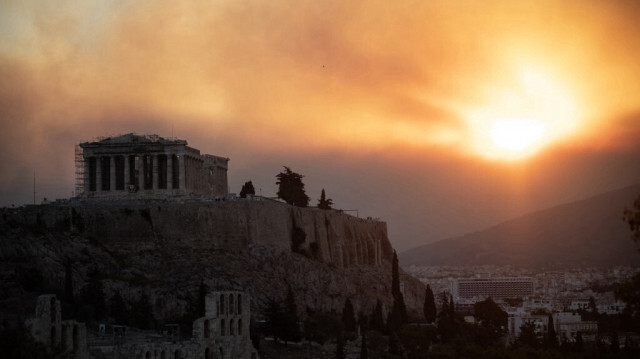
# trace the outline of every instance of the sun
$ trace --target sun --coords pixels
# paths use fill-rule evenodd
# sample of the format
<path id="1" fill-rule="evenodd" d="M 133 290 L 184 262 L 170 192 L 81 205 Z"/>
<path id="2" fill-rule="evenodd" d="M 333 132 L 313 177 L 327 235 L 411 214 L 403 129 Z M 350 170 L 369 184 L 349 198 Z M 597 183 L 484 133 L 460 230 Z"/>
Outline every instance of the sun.
<path id="1" fill-rule="evenodd" d="M 577 128 L 577 111 L 572 98 L 557 81 L 542 71 L 524 68 L 510 85 L 487 90 L 484 104 L 464 112 L 469 128 L 469 141 L 467 146 L 470 151 L 485 158 L 512 161 L 531 157 L 554 142 L 571 135 Z"/>
<path id="2" fill-rule="evenodd" d="M 541 121 L 533 119 L 501 119 L 493 122 L 490 129 L 490 137 L 493 144 L 496 148 L 506 151 L 510 151 L 515 154 L 525 152 L 533 147 L 541 141 L 548 128 L 547 124 Z"/>

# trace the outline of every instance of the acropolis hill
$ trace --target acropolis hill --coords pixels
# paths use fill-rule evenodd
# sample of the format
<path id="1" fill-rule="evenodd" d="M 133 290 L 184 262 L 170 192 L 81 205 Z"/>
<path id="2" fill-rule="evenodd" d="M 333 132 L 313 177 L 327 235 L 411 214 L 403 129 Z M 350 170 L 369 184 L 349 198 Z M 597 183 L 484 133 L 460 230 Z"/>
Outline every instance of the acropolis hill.
<path id="1" fill-rule="evenodd" d="M 187 186 L 199 182 L 188 178 L 163 194 L 161 181 L 174 182 L 160 173 L 172 171 L 173 179 L 180 165 L 163 167 L 160 155 L 139 167 L 136 161 L 144 163 L 146 154 L 116 154 L 106 161 L 101 153 L 101 174 L 84 172 L 85 187 L 96 194 L 84 194 L 74 200 L 4 209 L 0 221 L 0 267 L 3 280 L 0 292 L 13 294 L 3 300 L 9 316 L 32 310 L 34 297 L 46 290 L 63 290 L 65 278 L 65 263 L 72 263 L 74 290 L 78 292 L 86 284 L 90 271 L 98 270 L 108 299 L 118 290 L 125 299 L 134 299 L 144 292 L 150 296 L 156 317 L 160 320 L 179 317 L 187 310 L 201 282 L 211 289 L 246 291 L 250 296 L 257 316 L 268 298 L 282 300 L 289 287 L 294 291 L 298 311 L 304 316 L 308 311 L 341 312 L 346 298 L 350 298 L 357 310 L 369 314 L 379 298 L 388 310 L 391 305 L 391 259 L 393 251 L 384 222 L 358 218 L 339 211 L 297 207 L 260 197 L 245 199 L 221 197 L 219 193 L 192 193 Z M 423 302 L 424 286 L 409 275 L 400 274 L 405 301 L 409 309 L 417 312 Z M 129 165 L 128 178 L 134 178 L 131 171 L 136 171 L 149 181 L 131 193 L 124 174 Z M 92 188 L 92 176 L 115 184 L 114 189 L 100 190 L 105 182 Z M 30 277 L 40 275 L 44 280 L 33 285 Z M 194 173 L 200 162 L 193 160 Z M 116 155 L 130 160 L 117 160 Z"/>

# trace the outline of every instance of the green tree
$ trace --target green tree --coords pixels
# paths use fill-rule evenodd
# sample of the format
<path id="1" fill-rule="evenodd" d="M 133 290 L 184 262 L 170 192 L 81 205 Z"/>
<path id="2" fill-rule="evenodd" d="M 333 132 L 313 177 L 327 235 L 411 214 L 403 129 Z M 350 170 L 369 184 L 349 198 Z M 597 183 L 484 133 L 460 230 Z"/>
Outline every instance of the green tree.
<path id="1" fill-rule="evenodd" d="M 16 328 L 3 328 L 0 332 L 0 352 L 4 358 L 21 359 L 39 359 L 52 358 L 54 356 L 43 343 L 38 342 L 34 339 L 29 331 L 24 327 L 23 326 Z"/>
<path id="2" fill-rule="evenodd" d="M 379 332 L 385 332 L 384 323 L 385 325 L 382 310 L 382 305 L 379 299 L 378 299 L 374 310 L 371 316 L 371 328 Z"/>
<path id="3" fill-rule="evenodd" d="M 532 348 L 538 348 L 539 343 L 535 329 L 535 323 L 531 322 L 532 321 L 527 321 L 521 325 L 520 329 L 520 333 L 517 339 L 518 344 L 528 346 Z"/>
<path id="4" fill-rule="evenodd" d="M 282 337 L 285 341 L 299 342 L 301 338 L 301 335 L 298 322 L 299 322 L 295 300 L 291 287 L 289 287 L 285 300 L 284 309 L 284 323 Z"/>
<path id="5" fill-rule="evenodd" d="M 333 202 L 332 199 L 326 199 L 326 197 L 324 187 L 321 192 L 321 195 L 317 205 L 319 209 L 327 210 L 332 209 Z"/>
<path id="6" fill-rule="evenodd" d="M 98 270 L 94 268 L 89 274 L 89 279 L 87 285 L 84 286 L 81 293 L 81 300 L 84 305 L 90 305 L 92 308 L 93 318 L 86 318 L 89 319 L 93 319 L 100 320 L 104 318 L 107 313 L 107 308 L 106 308 L 104 288 Z"/>
<path id="7" fill-rule="evenodd" d="M 264 331 L 265 335 L 273 337 L 276 342 L 283 337 L 285 322 L 286 322 L 284 310 L 279 302 L 272 298 L 268 298 L 266 306 L 264 311 L 266 319 L 264 326 Z"/>
<path id="8" fill-rule="evenodd" d="M 625 302 L 626 306 L 623 314 L 624 314 L 633 319 L 633 322 L 640 323 L 640 273 L 637 273 L 625 282 L 615 287 L 614 291 L 616 298 Z M 631 239 L 638 245 L 638 249 L 640 249 L 640 195 L 634 202 L 632 208 L 625 208 L 623 218 L 629 226 L 631 233 Z"/>
<path id="9" fill-rule="evenodd" d="M 436 308 L 434 295 L 432 290 L 428 284 L 425 293 L 425 298 L 423 310 L 426 321 L 430 324 L 435 322 L 436 316 Z"/>
<path id="10" fill-rule="evenodd" d="M 125 325 L 129 323 L 129 318 L 130 314 L 126 304 L 119 291 L 116 291 L 109 301 L 109 312 L 110 316 L 114 319 L 116 324 Z"/>
<path id="11" fill-rule="evenodd" d="M 639 195 L 634 202 L 632 208 L 625 208 L 623 212 L 623 218 L 629 226 L 631 233 L 631 237 L 638 245 L 639 243 L 639 250 L 640 248 L 640 197 Z"/>
<path id="12" fill-rule="evenodd" d="M 442 342 L 447 342 L 454 338 L 456 331 L 456 325 L 454 313 L 452 306 L 453 302 L 448 293 L 442 292 L 440 295 L 441 309 L 438 315 L 437 325 L 438 333 Z"/>
<path id="13" fill-rule="evenodd" d="M 255 195 L 255 189 L 252 183 L 252 181 L 249 181 L 244 183 L 239 194 L 241 198 L 246 198 L 248 194 L 249 195 Z"/>
<path id="14" fill-rule="evenodd" d="M 359 359 L 368 359 L 368 353 L 367 344 L 366 331 L 364 330 L 363 329 L 361 338 L 362 337 L 360 354 Z"/>
<path id="15" fill-rule="evenodd" d="M 64 301 L 68 303 L 69 305 L 73 306 L 75 305 L 74 294 L 73 284 L 72 265 L 72 261 L 68 258 L 65 263 L 65 282 Z"/>
<path id="16" fill-rule="evenodd" d="M 401 325 L 407 323 L 407 314 L 403 296 L 400 290 L 399 273 L 399 265 L 396 251 L 394 249 L 392 261 L 392 295 L 394 299 L 391 313 L 387 324 L 392 332 L 397 330 Z"/>
<path id="17" fill-rule="evenodd" d="M 342 333 L 338 333 L 337 335 L 336 342 L 336 350 L 335 359 L 344 359 L 346 358 L 344 345 L 345 347 L 345 341 L 344 337 Z"/>
<path id="18" fill-rule="evenodd" d="M 352 304 L 349 298 L 346 298 L 342 313 L 342 318 L 341 318 L 345 331 L 350 332 L 355 332 L 357 328 L 356 327 L 355 312 Z"/>
<path id="19" fill-rule="evenodd" d="M 309 198 L 306 194 L 302 180 L 304 176 L 294 172 L 293 173 L 289 167 L 284 166 L 284 171 L 276 175 L 277 180 L 276 184 L 280 187 L 276 195 L 288 204 L 300 207 L 307 207 L 309 202 Z"/>
<path id="20" fill-rule="evenodd" d="M 557 348 L 558 346 L 557 334 L 556 334 L 554 322 L 552 314 L 548 314 L 548 327 L 544 343 L 547 348 Z"/>
<path id="21" fill-rule="evenodd" d="M 152 329 L 155 323 L 155 319 L 153 315 L 152 307 L 149 296 L 144 292 L 137 301 L 133 303 L 132 307 L 131 320 L 131 325 L 138 328 L 143 329 Z"/>
<path id="22" fill-rule="evenodd" d="M 508 315 L 505 311 L 501 309 L 499 305 L 495 303 L 491 297 L 489 297 L 483 301 L 474 304 L 474 315 L 481 325 L 492 330 L 494 333 L 502 333 L 507 326 L 508 319 Z"/>
<path id="23" fill-rule="evenodd" d="M 324 343 L 335 336 L 335 333 L 342 332 L 343 329 L 341 321 L 336 317 L 325 314 L 318 313 L 309 316 L 304 323 L 304 337 L 308 340 L 324 345 Z"/>

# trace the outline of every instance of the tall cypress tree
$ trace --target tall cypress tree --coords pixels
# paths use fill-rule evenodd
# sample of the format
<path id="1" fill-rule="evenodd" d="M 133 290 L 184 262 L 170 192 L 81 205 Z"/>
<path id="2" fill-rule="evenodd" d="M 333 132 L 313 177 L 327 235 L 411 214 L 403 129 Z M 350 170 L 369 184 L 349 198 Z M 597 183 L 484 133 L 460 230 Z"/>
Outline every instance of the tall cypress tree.
<path id="1" fill-rule="evenodd" d="M 545 345 L 549 348 L 554 348 L 558 347 L 558 343 L 555 328 L 552 314 L 548 314 L 548 326 L 547 335 L 545 339 Z"/>
<path id="2" fill-rule="evenodd" d="M 341 332 L 337 334 L 337 341 L 335 359 L 344 359 L 346 358 L 344 344 L 345 346 L 345 340 L 342 333 Z"/>
<path id="3" fill-rule="evenodd" d="M 299 322 L 295 300 L 291 287 L 289 287 L 285 301 L 284 309 L 285 313 L 284 322 L 285 320 L 284 331 L 282 337 L 285 341 L 291 341 L 296 342 L 300 341 L 301 335 L 298 323 Z"/>
<path id="4" fill-rule="evenodd" d="M 371 316 L 371 328 L 375 330 L 380 332 L 384 332 L 384 320 L 382 312 L 382 305 L 379 299 L 378 298 L 376 305 L 376 306 Z"/>
<path id="5" fill-rule="evenodd" d="M 73 307 L 75 304 L 73 287 L 72 264 L 71 259 L 68 258 L 65 264 L 65 285 L 64 300 Z"/>
<path id="6" fill-rule="evenodd" d="M 389 323 L 387 323 L 391 331 L 397 330 L 399 326 L 407 322 L 407 318 L 406 307 L 404 301 L 403 296 L 400 290 L 399 271 L 399 265 L 396 251 L 394 250 L 393 254 L 392 265 L 392 294 L 394 301 Z"/>
<path id="7" fill-rule="evenodd" d="M 332 199 L 326 199 L 326 197 L 324 187 L 321 192 L 321 196 L 318 203 L 317 208 L 325 210 L 332 209 L 333 202 Z"/>
<path id="8" fill-rule="evenodd" d="M 399 265 L 397 255 L 395 249 L 393 253 L 392 264 L 392 289 L 391 287 L 393 297 L 394 299 L 401 295 L 400 289 L 399 278 Z"/>
<path id="9" fill-rule="evenodd" d="M 368 352 L 367 345 L 366 332 L 364 329 L 362 332 L 362 339 L 361 346 L 360 355 L 359 359 L 368 359 Z"/>
<path id="10" fill-rule="evenodd" d="M 425 299 L 424 306 L 423 310 L 426 321 L 430 324 L 435 322 L 436 316 L 436 308 L 434 295 L 432 290 L 428 284 L 425 293 Z"/>
<path id="11" fill-rule="evenodd" d="M 89 305 L 94 308 L 93 318 L 100 320 L 104 318 L 107 313 L 104 290 L 98 269 L 94 268 L 89 274 L 89 279 L 87 284 L 81 291 L 80 301 L 85 305 Z"/>
<path id="12" fill-rule="evenodd" d="M 352 304 L 349 298 L 346 298 L 342 314 L 342 322 L 344 326 L 345 331 L 350 332 L 356 332 L 356 323 L 354 309 Z"/>

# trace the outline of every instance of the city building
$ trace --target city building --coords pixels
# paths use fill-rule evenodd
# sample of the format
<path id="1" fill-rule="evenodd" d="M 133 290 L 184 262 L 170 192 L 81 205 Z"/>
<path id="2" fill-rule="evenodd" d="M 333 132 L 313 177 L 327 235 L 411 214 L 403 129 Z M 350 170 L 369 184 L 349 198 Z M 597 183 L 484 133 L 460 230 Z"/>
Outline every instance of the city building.
<path id="1" fill-rule="evenodd" d="M 205 154 L 201 154 L 199 150 L 188 146 L 187 141 L 178 139 L 168 139 L 155 135 L 138 135 L 131 133 L 119 136 L 105 138 L 97 141 L 80 143 L 76 149 L 76 195 L 80 197 L 157 197 L 196 194 L 221 199 L 226 197 L 228 193 L 227 173 L 229 158 Z"/>
<path id="2" fill-rule="evenodd" d="M 581 315 L 569 312 L 553 313 L 555 329 L 561 340 L 565 340 L 571 342 L 575 341 L 579 332 L 583 336 L 583 340 L 588 341 L 595 340 L 595 336 L 598 331 L 598 325 L 597 321 L 583 321 Z"/>
<path id="3" fill-rule="evenodd" d="M 529 277 L 503 277 L 499 278 L 485 278 L 457 279 L 453 284 L 452 292 L 455 298 L 474 298 L 482 300 L 487 297 L 491 297 L 495 299 L 506 298 L 520 298 L 533 296 L 534 292 L 534 286 L 533 279 Z"/>

